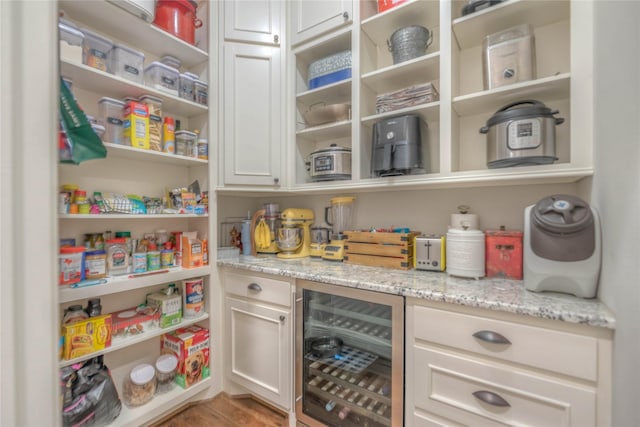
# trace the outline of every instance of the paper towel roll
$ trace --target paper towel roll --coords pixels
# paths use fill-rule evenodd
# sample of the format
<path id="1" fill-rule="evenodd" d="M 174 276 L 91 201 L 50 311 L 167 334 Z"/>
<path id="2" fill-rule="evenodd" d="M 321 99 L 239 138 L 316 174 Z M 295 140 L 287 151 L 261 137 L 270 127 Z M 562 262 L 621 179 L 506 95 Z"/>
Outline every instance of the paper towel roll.
<path id="1" fill-rule="evenodd" d="M 479 229 L 479 220 L 477 214 L 465 214 L 458 213 L 454 214 L 451 214 L 450 227 L 454 229 L 467 230 L 475 230 Z"/>

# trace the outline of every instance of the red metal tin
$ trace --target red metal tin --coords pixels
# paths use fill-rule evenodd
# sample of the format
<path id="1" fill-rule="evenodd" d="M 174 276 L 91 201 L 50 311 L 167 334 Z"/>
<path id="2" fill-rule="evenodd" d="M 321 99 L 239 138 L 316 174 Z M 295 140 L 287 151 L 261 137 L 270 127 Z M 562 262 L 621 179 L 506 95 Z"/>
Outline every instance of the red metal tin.
<path id="1" fill-rule="evenodd" d="M 486 262 L 486 277 L 498 277 L 518 280 L 522 280 L 523 276 L 523 231 L 506 230 L 502 229 L 500 230 L 486 230 L 485 246 Z"/>
<path id="2" fill-rule="evenodd" d="M 378 0 L 378 13 L 380 13 L 396 6 L 407 1 L 408 0 Z"/>

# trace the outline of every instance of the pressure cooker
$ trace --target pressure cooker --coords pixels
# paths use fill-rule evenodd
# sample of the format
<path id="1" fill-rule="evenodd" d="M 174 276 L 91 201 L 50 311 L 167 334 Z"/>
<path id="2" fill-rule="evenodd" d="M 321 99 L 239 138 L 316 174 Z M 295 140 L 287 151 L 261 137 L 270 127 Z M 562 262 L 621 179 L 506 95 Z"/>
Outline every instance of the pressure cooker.
<path id="1" fill-rule="evenodd" d="M 332 144 L 327 148 L 318 149 L 310 154 L 310 161 L 306 162 L 307 170 L 308 170 L 312 181 L 319 181 L 338 180 L 351 179 L 351 148 L 337 146 L 337 144 Z"/>
<path id="2" fill-rule="evenodd" d="M 550 164 L 557 160 L 556 153 L 555 126 L 563 123 L 565 119 L 553 117 L 560 112 L 546 107 L 542 102 L 534 100 L 521 100 L 506 105 L 494 113 L 479 131 L 487 136 L 487 168 L 497 168 L 528 165 Z"/>

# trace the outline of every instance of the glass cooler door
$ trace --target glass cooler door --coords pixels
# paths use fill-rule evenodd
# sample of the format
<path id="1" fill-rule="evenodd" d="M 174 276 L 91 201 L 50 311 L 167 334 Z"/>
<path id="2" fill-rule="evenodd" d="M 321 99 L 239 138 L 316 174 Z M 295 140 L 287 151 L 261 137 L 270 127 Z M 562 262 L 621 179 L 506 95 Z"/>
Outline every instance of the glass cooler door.
<path id="1" fill-rule="evenodd" d="M 402 297 L 323 284 L 316 290 L 305 287 L 297 292 L 302 296 L 301 308 L 298 312 L 298 339 L 297 420 L 309 425 L 348 426 L 389 426 L 402 424 L 403 388 L 403 362 L 402 353 L 404 326 Z M 330 293 L 328 288 L 332 289 L 337 293 Z"/>

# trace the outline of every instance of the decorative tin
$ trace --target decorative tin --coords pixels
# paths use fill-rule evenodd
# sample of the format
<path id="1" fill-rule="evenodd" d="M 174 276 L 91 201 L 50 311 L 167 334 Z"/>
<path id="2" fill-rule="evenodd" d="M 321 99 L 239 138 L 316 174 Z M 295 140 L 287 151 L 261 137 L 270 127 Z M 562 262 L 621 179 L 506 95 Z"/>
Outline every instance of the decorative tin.
<path id="1" fill-rule="evenodd" d="M 523 276 L 523 231 L 512 231 L 506 230 L 503 226 L 498 230 L 486 230 L 486 277 L 498 277 L 518 280 L 522 280 Z"/>

